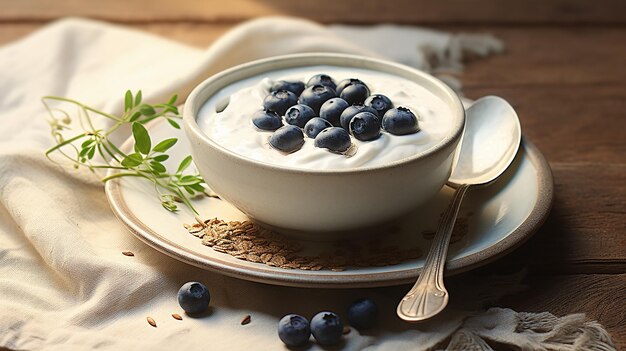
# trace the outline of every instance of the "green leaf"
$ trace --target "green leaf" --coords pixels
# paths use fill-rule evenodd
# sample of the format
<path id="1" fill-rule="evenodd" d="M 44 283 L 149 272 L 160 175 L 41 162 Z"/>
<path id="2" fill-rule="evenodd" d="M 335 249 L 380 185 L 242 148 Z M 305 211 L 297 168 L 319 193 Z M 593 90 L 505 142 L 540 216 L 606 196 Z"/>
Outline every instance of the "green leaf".
<path id="1" fill-rule="evenodd" d="M 195 180 L 199 180 L 199 178 L 195 175 L 191 175 L 185 175 L 179 178 L 181 182 L 189 182 L 194 181 L 195 183 Z"/>
<path id="2" fill-rule="evenodd" d="M 81 144 L 81 148 L 85 148 L 88 147 L 96 141 L 92 139 L 89 139 L 85 141 Z"/>
<path id="3" fill-rule="evenodd" d="M 192 156 L 190 155 L 189 155 L 182 160 L 178 168 L 176 173 L 180 174 L 181 173 L 187 168 L 191 165 L 192 160 Z"/>
<path id="4" fill-rule="evenodd" d="M 88 153 L 90 148 L 89 147 L 86 147 L 82 148 L 78 155 L 79 157 L 83 157 Z"/>
<path id="5" fill-rule="evenodd" d="M 168 123 L 174 127 L 174 128 L 179 129 L 180 129 L 180 125 L 175 121 L 169 118 L 167 118 Z"/>
<path id="6" fill-rule="evenodd" d="M 167 210 L 171 212 L 176 212 L 178 209 L 176 204 L 172 201 L 162 201 L 161 203 L 163 207 Z"/>
<path id="7" fill-rule="evenodd" d="M 200 184 L 202 181 L 203 180 L 194 179 L 193 180 L 189 180 L 181 181 L 177 182 L 178 185 L 183 186 L 188 186 L 196 184 Z"/>
<path id="8" fill-rule="evenodd" d="M 88 160 L 89 159 L 92 159 L 94 157 L 96 149 L 95 146 L 92 146 L 89 151 L 87 155 Z"/>
<path id="9" fill-rule="evenodd" d="M 152 150 L 156 152 L 165 152 L 177 143 L 177 138 L 170 138 L 162 141 L 157 144 Z"/>
<path id="10" fill-rule="evenodd" d="M 121 165 L 127 168 L 130 168 L 135 167 L 139 165 L 143 162 L 143 157 L 138 153 L 134 153 L 129 155 L 122 160 Z"/>
<path id="11" fill-rule="evenodd" d="M 167 104 L 172 105 L 175 103 L 178 97 L 178 95 L 176 94 L 174 95 L 168 100 Z"/>
<path id="12" fill-rule="evenodd" d="M 163 109 L 162 112 L 162 114 L 167 114 L 165 113 L 171 112 L 174 114 L 178 115 L 179 114 L 178 109 L 176 106 L 165 104 L 157 104 L 159 105 L 154 105 L 154 107 L 158 107 Z"/>
<path id="13" fill-rule="evenodd" d="M 144 104 L 140 106 L 139 110 L 143 115 L 148 116 L 152 116 L 156 114 L 156 113 L 155 109 L 151 106 L 146 104 Z"/>
<path id="14" fill-rule="evenodd" d="M 182 186 L 186 186 L 190 185 L 197 184 L 201 183 L 203 181 L 202 179 L 197 177 L 197 176 L 192 175 L 188 175 L 180 178 L 180 180 L 176 183 Z"/>
<path id="15" fill-rule="evenodd" d="M 137 111 L 133 113 L 129 119 L 129 122 L 133 122 L 137 120 L 142 114 L 138 111 Z"/>
<path id="16" fill-rule="evenodd" d="M 198 184 L 193 184 L 189 186 L 191 188 L 195 190 L 200 193 L 205 191 L 204 187 L 200 184 L 202 183 L 196 183 Z"/>
<path id="17" fill-rule="evenodd" d="M 162 162 L 168 159 L 169 159 L 169 155 L 165 154 L 161 154 L 163 155 L 158 155 L 152 158 L 158 162 Z"/>
<path id="18" fill-rule="evenodd" d="M 156 161 L 152 161 L 151 163 L 150 161 L 150 165 L 153 170 L 158 172 L 159 173 L 164 173 L 167 171 L 164 165 Z"/>
<path id="19" fill-rule="evenodd" d="M 140 90 L 136 93 L 134 105 L 136 106 L 140 104 L 142 100 L 142 91 Z"/>
<path id="20" fill-rule="evenodd" d="M 130 110 L 133 106 L 133 98 L 132 94 L 130 90 L 127 90 L 125 94 L 125 98 L 124 109 L 125 112 Z"/>
<path id="21" fill-rule="evenodd" d="M 151 142 L 150 137 L 145 127 L 141 123 L 134 122 L 132 125 L 132 130 L 133 136 L 135 140 L 135 146 L 139 152 L 146 155 L 150 152 L 151 146 Z"/>
<path id="22" fill-rule="evenodd" d="M 184 188 L 189 194 L 190 195 L 194 195 L 195 193 L 195 191 L 189 186 L 184 186 Z"/>

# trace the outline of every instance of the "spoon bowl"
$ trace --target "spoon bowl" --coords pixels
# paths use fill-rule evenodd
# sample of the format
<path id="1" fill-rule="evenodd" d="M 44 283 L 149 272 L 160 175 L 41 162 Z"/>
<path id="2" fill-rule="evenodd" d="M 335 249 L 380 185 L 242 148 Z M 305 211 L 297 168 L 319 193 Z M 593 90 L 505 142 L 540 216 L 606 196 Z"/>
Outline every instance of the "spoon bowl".
<path id="1" fill-rule="evenodd" d="M 487 96 L 477 100 L 467 109 L 465 129 L 457 156 L 457 160 L 447 184 L 456 189 L 451 202 L 441 218 L 423 269 L 416 283 L 400 302 L 397 309 L 398 316 L 405 321 L 416 322 L 428 319 L 436 315 L 444 309 L 448 303 L 449 295 L 443 283 L 443 273 L 450 239 L 456 218 L 465 193 L 472 186 L 488 184 L 495 180 L 509 167 L 518 151 L 521 140 L 521 128 L 517 114 L 507 101 L 497 96 Z"/>
<path id="2" fill-rule="evenodd" d="M 447 184 L 456 188 L 463 184 L 477 185 L 492 182 L 508 168 L 517 153 L 521 139 L 521 127 L 516 113 L 510 104 L 505 100 L 496 96 L 487 96 L 478 100 L 467 110 L 466 123 L 465 129 L 459 149 L 460 153 Z"/>

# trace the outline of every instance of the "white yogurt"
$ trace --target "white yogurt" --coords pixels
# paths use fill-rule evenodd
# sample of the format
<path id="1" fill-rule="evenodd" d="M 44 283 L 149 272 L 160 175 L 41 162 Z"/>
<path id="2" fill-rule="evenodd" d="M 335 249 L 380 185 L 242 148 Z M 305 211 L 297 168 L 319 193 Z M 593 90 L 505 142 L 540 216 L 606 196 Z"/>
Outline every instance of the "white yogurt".
<path id="1" fill-rule="evenodd" d="M 320 169 L 335 170 L 380 166 L 418 154 L 433 148 L 451 133 L 452 114 L 449 107 L 439 98 L 425 88 L 407 79 L 385 73 L 363 69 L 329 66 L 311 66 L 311 67 L 277 70 L 242 80 L 224 88 L 214 95 L 201 107 L 197 119 L 198 124 L 207 136 L 223 147 L 243 156 L 259 161 L 285 167 L 316 170 Z M 357 147 L 356 153 L 349 157 L 343 155 L 332 153 L 325 149 L 315 147 L 313 139 L 305 137 L 305 143 L 300 150 L 286 155 L 272 148 L 267 141 L 272 131 L 261 131 L 255 127 L 251 121 L 251 115 L 262 108 L 263 100 L 274 80 L 298 80 L 306 82 L 310 77 L 319 73 L 329 74 L 338 83 L 343 79 L 358 78 L 368 86 L 372 94 L 383 94 L 390 98 L 395 107 L 403 106 L 409 108 L 418 118 L 420 131 L 414 134 L 398 136 L 383 132 L 378 139 L 371 141 L 359 141 L 352 137 L 352 141 Z M 228 105 L 222 112 L 216 112 L 227 99 L 230 97 Z"/>

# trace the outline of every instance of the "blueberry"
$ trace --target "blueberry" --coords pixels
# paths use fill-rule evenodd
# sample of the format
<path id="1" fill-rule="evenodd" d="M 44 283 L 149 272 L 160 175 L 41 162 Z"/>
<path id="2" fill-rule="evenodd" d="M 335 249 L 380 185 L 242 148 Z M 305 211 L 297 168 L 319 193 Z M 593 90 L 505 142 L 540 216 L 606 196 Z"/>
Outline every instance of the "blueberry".
<path id="1" fill-rule="evenodd" d="M 305 124 L 304 128 L 304 132 L 307 136 L 311 138 L 315 138 L 321 131 L 327 128 L 332 127 L 332 124 L 328 120 L 318 117 L 314 117 Z"/>
<path id="2" fill-rule="evenodd" d="M 413 134 L 419 131 L 418 121 L 416 117 L 408 108 L 402 107 L 391 109 L 385 113 L 382 119 L 382 125 L 383 129 L 392 134 L 397 135 Z"/>
<path id="3" fill-rule="evenodd" d="M 267 110 L 261 110 L 254 113 L 251 118 L 254 125 L 258 128 L 264 130 L 275 130 L 279 128 L 283 125 L 282 119 L 276 112 Z"/>
<path id="4" fill-rule="evenodd" d="M 351 145 L 351 140 L 350 136 L 346 130 L 342 128 L 336 127 L 331 127 L 323 130 L 315 137 L 314 146 L 321 148 L 325 148 L 331 151 L 338 152 L 343 152 L 347 150 Z"/>
<path id="5" fill-rule="evenodd" d="M 341 113 L 351 105 L 348 102 L 341 98 L 332 98 L 323 103 L 320 109 L 319 116 L 324 119 L 328 120 L 332 125 L 336 126 L 340 126 L 340 119 Z"/>
<path id="6" fill-rule="evenodd" d="M 356 300 L 349 308 L 347 315 L 349 324 L 358 330 L 362 330 L 371 328 L 375 326 L 377 322 L 378 316 L 378 310 L 377 306 L 373 300 L 365 298 Z"/>
<path id="7" fill-rule="evenodd" d="M 301 346 L 307 343 L 310 337 L 311 333 L 309 322 L 305 317 L 295 314 L 287 314 L 279 321 L 278 328 L 278 335 L 282 342 L 289 346 Z"/>
<path id="8" fill-rule="evenodd" d="M 340 124 L 343 129 L 349 130 L 349 124 L 353 117 L 357 114 L 361 112 L 370 112 L 377 115 L 377 111 L 371 107 L 363 105 L 354 105 L 345 109 L 342 113 L 340 117 Z"/>
<path id="9" fill-rule="evenodd" d="M 311 332 L 319 344 L 324 345 L 333 345 L 338 343 L 342 336 L 343 324 L 339 316 L 332 312 L 320 312 L 313 317 L 311 321 Z"/>
<path id="10" fill-rule="evenodd" d="M 351 104 L 363 104 L 364 102 L 370 94 L 370 90 L 364 83 L 359 80 L 352 80 L 349 84 L 345 86 L 339 94 L 339 96 Z"/>
<path id="11" fill-rule="evenodd" d="M 274 91 L 265 97 L 263 104 L 263 106 L 266 110 L 270 110 L 275 112 L 282 116 L 283 116 L 288 108 L 296 104 L 298 99 L 296 95 L 292 92 L 285 90 L 278 91 Z"/>
<path id="12" fill-rule="evenodd" d="M 316 114 L 319 114 L 321 105 L 328 100 L 337 96 L 335 92 L 331 87 L 320 85 L 315 85 L 305 89 L 302 93 L 299 98 L 300 103 L 310 106 L 314 110 Z"/>
<path id="13" fill-rule="evenodd" d="M 305 88 L 305 84 L 303 82 L 299 81 L 292 81 L 278 80 L 280 81 L 275 81 L 272 85 L 270 91 L 277 91 L 284 90 L 293 92 L 296 96 L 299 96 Z"/>
<path id="14" fill-rule="evenodd" d="M 378 115 L 381 119 L 385 113 L 391 108 L 393 107 L 391 100 L 387 97 L 383 95 L 379 94 L 375 94 L 370 96 L 365 100 L 364 104 L 373 108 L 378 111 Z"/>
<path id="15" fill-rule="evenodd" d="M 318 74 L 312 77 L 311 77 L 307 83 L 307 87 L 309 87 L 317 85 L 322 85 L 330 87 L 333 91 L 336 90 L 336 84 L 334 80 L 329 76 L 325 74 Z"/>
<path id="16" fill-rule="evenodd" d="M 316 116 L 316 115 L 312 108 L 306 105 L 300 104 L 291 107 L 286 111 L 285 116 L 285 120 L 288 124 L 295 125 L 301 128 L 303 128 L 306 123 L 312 118 Z"/>
<path id="17" fill-rule="evenodd" d="M 338 95 L 341 94 L 341 93 L 345 87 L 351 84 L 356 84 L 361 83 L 365 84 L 360 80 L 355 78 L 348 78 L 350 79 L 345 79 L 339 82 L 337 85 L 336 89 L 335 89 Z"/>
<path id="18" fill-rule="evenodd" d="M 369 112 L 360 112 L 353 117 L 349 124 L 350 133 L 357 139 L 363 141 L 367 141 L 377 139 L 380 135 L 380 121 L 376 114 Z"/>
<path id="19" fill-rule="evenodd" d="M 293 152 L 301 148 L 304 143 L 304 136 L 301 129 L 299 127 L 292 125 L 287 125 L 282 127 L 277 130 L 270 136 L 269 141 L 270 145 L 275 148 L 281 151 L 288 152 Z"/>
<path id="20" fill-rule="evenodd" d="M 177 295 L 178 303 L 184 311 L 191 314 L 195 314 L 203 312 L 207 310 L 210 300 L 210 295 L 206 286 L 198 282 L 188 282 L 180 288 Z"/>

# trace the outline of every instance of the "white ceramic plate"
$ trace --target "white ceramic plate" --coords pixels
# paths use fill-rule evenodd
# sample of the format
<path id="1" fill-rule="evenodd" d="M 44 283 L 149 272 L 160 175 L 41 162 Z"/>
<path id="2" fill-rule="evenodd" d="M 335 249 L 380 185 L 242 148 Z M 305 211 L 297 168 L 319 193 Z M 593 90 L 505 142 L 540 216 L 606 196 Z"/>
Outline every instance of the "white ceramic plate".
<path id="1" fill-rule="evenodd" d="M 308 287 L 365 287 L 395 285 L 415 281 L 424 263 L 424 258 L 406 261 L 399 264 L 381 267 L 349 268 L 342 272 L 293 270 L 280 268 L 239 260 L 226 254 L 217 252 L 201 244 L 201 240 L 189 234 L 182 224 L 195 222 L 193 213 L 182 208 L 177 214 L 170 213 L 162 208 L 151 185 L 138 178 L 128 177 L 107 182 L 105 189 L 112 210 L 134 235 L 157 250 L 181 261 L 200 267 L 238 278 L 271 284 Z M 467 236 L 450 247 L 447 274 L 461 272 L 484 264 L 504 255 L 517 247 L 534 233 L 547 217 L 553 199 L 553 184 L 550 168 L 538 149 L 524 138 L 517 158 L 504 175 L 495 183 L 487 187 L 469 191 L 459 217 L 467 217 L 468 227 Z M 432 202 L 393 222 L 394 235 L 377 227 L 377 235 L 390 244 L 399 244 L 410 241 L 420 246 L 425 256 L 430 243 L 424 239 L 422 233 L 426 230 L 434 230 L 439 216 L 447 204 L 452 193 L 451 189 L 444 188 Z M 179 143 L 171 149 L 168 168 L 173 169 L 190 152 L 184 132 L 172 128 L 166 123 L 157 123 L 148 127 L 154 143 L 169 137 L 179 137 Z M 203 219 L 216 217 L 226 220 L 245 220 L 246 216 L 222 199 L 204 198 L 193 202 Z M 306 242 L 311 249 L 319 249 L 332 244 Z M 127 152 L 132 145 L 129 139 L 121 149 Z"/>

